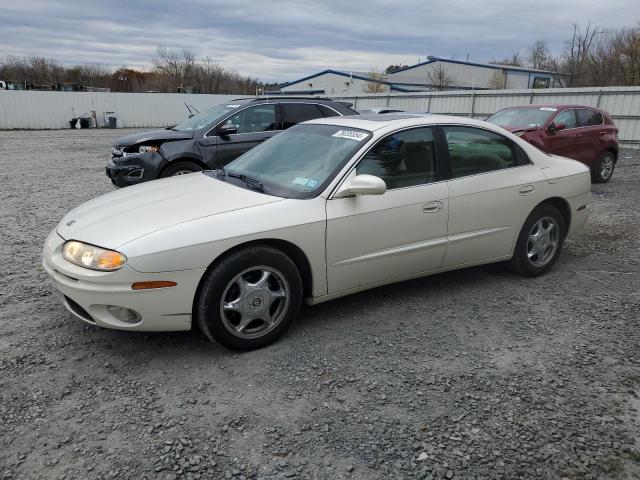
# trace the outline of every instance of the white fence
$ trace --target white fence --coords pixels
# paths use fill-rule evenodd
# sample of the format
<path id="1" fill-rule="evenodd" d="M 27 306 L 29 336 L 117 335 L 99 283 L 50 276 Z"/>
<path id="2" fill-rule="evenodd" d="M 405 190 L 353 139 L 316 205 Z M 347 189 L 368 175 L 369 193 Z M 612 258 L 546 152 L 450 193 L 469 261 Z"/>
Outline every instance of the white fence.
<path id="1" fill-rule="evenodd" d="M 117 127 L 164 127 L 177 124 L 189 116 L 185 103 L 189 104 L 202 111 L 211 106 L 240 97 L 240 95 L 208 95 L 186 94 L 77 92 L 33 91 L 22 91 L 0 90 L 0 129 L 59 129 L 70 128 L 69 122 L 72 118 L 91 113 L 92 108 L 96 110 L 96 115 L 99 126 L 104 126 L 104 113 L 113 111 L 118 120 Z"/>
<path id="2" fill-rule="evenodd" d="M 237 98 L 242 95 L 169 94 L 137 93 L 16 91 L 0 90 L 0 129 L 52 129 L 69 128 L 70 119 L 84 114 L 95 108 L 99 126 L 104 126 L 104 112 L 113 112 L 118 119 L 118 127 L 164 127 L 178 123 L 188 117 L 187 103 L 202 111 L 208 107 Z M 352 102 L 356 109 L 379 107 L 393 107 L 413 112 L 439 113 L 484 118 L 505 107 L 524 104 L 558 103 L 563 104 L 575 103 L 600 107 L 609 112 L 620 129 L 620 138 L 623 143 L 640 144 L 640 87 L 606 87 L 600 88 L 518 90 L 425 92 L 405 94 L 374 94 L 352 97 L 338 97 Z"/>
<path id="3" fill-rule="evenodd" d="M 545 103 L 566 104 L 580 104 L 598 107 L 609 112 L 620 130 L 620 138 L 622 143 L 640 144 L 640 87 L 605 87 L 601 88 L 580 88 L 474 91 L 412 93 L 408 94 L 373 94 L 353 97 L 338 97 L 353 103 L 355 109 L 362 109 L 378 107 L 390 107 L 412 112 L 425 112 L 457 115 L 482 119 L 505 107 L 526 104 L 541 104 Z"/>

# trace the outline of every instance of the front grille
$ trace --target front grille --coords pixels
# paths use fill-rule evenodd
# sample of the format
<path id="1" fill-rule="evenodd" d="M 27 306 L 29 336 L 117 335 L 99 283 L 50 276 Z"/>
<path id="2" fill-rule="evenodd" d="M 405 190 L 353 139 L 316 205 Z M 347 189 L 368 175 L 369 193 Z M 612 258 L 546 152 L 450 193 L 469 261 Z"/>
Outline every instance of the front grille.
<path id="1" fill-rule="evenodd" d="M 85 320 L 92 323 L 96 323 L 91 316 L 86 310 L 73 300 L 65 295 L 64 297 L 66 302 L 71 311 Z"/>

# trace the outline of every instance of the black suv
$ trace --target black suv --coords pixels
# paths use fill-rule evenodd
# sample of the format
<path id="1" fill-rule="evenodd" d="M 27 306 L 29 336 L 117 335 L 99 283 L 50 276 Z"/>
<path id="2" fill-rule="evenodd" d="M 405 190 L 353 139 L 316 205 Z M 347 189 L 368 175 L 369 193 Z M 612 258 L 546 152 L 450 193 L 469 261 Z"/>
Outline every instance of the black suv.
<path id="1" fill-rule="evenodd" d="M 112 149 L 112 156 L 107 165 L 106 174 L 116 186 L 121 187 L 140 183 L 151 180 L 203 170 L 220 168 L 268 138 L 293 125 L 314 118 L 357 114 L 348 103 L 334 101 L 324 98 L 278 97 L 274 98 L 240 99 L 215 106 L 186 120 L 173 128 L 131 134 L 118 139 Z"/>

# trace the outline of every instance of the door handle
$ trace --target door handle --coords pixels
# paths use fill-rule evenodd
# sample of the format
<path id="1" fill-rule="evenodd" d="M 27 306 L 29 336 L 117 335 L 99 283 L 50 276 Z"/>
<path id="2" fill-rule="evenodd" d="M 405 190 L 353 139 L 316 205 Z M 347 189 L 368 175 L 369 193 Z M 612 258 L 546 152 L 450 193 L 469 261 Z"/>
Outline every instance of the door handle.
<path id="1" fill-rule="evenodd" d="M 535 191 L 535 187 L 531 185 L 528 185 L 521 188 L 520 187 L 519 193 L 524 196 L 530 195 L 534 193 Z"/>
<path id="2" fill-rule="evenodd" d="M 441 210 L 442 206 L 442 204 L 439 200 L 434 202 L 430 202 L 423 205 L 423 209 L 422 209 L 424 213 L 435 213 Z"/>

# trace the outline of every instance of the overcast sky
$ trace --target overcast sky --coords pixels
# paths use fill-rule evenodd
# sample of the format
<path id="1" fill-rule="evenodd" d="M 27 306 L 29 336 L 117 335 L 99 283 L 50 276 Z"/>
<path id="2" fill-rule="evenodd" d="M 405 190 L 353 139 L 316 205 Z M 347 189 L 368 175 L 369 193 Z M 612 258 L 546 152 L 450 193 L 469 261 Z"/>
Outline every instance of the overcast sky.
<path id="1" fill-rule="evenodd" d="M 505 57 L 519 47 L 524 55 L 528 46 L 537 39 L 545 40 L 554 52 L 560 53 L 571 34 L 571 20 L 584 24 L 589 18 L 605 29 L 636 25 L 640 17 L 640 0 L 605 0 L 589 1 L 567 0 L 487 0 L 332 0 L 318 1 L 266 0 L 260 1 L 176 0 L 169 2 L 145 0 L 66 0 L 6 0 L 0 8 L 0 55 L 41 55 L 66 63 L 102 63 L 117 67 L 123 65 L 149 69 L 158 44 L 177 49 L 189 48 L 199 58 L 209 56 L 226 68 L 266 81 L 289 81 L 328 68 L 358 71 L 382 70 L 391 64 L 413 64 L 431 55 L 464 60 L 468 54 L 471 61 L 482 62 Z"/>

